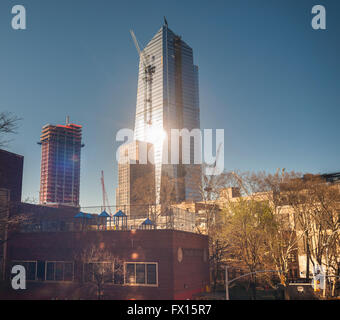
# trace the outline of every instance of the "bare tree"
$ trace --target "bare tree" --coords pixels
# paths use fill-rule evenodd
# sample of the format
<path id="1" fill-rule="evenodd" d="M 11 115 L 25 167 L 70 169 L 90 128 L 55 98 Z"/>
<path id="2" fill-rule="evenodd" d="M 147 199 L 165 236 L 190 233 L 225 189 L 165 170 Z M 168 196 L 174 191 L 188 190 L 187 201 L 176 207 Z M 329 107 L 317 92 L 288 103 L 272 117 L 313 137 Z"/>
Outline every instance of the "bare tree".
<path id="1" fill-rule="evenodd" d="M 149 216 L 153 215 L 156 200 L 155 193 L 155 183 L 153 175 L 145 175 L 134 180 L 131 191 L 130 195 L 130 199 L 132 206 L 130 209 L 130 216 L 137 216 L 145 213 Z"/>
<path id="2" fill-rule="evenodd" d="M 295 231 L 294 224 L 291 223 L 289 213 L 287 213 L 280 189 L 284 178 L 294 177 L 299 175 L 292 172 L 284 175 L 278 172 L 274 175 L 268 174 L 264 172 L 254 173 L 244 172 L 242 173 L 230 172 L 225 174 L 229 186 L 237 191 L 226 190 L 221 193 L 222 197 L 221 201 L 226 217 L 226 227 L 223 232 L 230 241 L 230 246 L 224 255 L 229 265 L 253 272 L 263 270 L 277 270 L 277 275 L 281 280 L 282 284 L 287 285 L 287 281 L 291 258 L 296 255 L 297 251 L 298 238 Z M 252 288 L 253 299 L 256 296 L 256 279 L 258 277 L 271 286 L 275 287 L 273 273 L 264 273 L 259 276 L 250 275 L 250 284 Z"/>
<path id="3" fill-rule="evenodd" d="M 287 185 L 296 180 L 301 178 L 301 174 L 293 172 L 285 172 L 283 169 L 281 174 L 278 170 L 274 175 L 263 172 L 253 173 L 249 179 L 252 180 L 252 184 L 256 189 L 262 195 L 263 201 L 267 201 L 269 211 L 264 226 L 265 240 L 269 255 L 274 267 L 275 267 L 283 285 L 287 287 L 288 274 L 292 257 L 297 257 L 298 245 L 307 230 L 303 229 L 297 236 L 296 230 L 296 226 L 291 214 L 291 208 L 287 206 L 287 196 L 286 198 Z"/>
<path id="4" fill-rule="evenodd" d="M 9 140 L 5 140 L 4 137 L 7 134 L 15 134 L 18 127 L 18 123 L 21 119 L 9 112 L 0 112 L 0 147 L 6 146 L 8 144 Z"/>
<path id="5" fill-rule="evenodd" d="M 328 259 L 324 256 L 332 252 L 331 262 L 334 267 L 339 268 L 335 258 L 338 253 L 336 243 L 340 226 L 339 214 L 340 204 L 340 189 L 338 185 L 328 183 L 319 175 L 303 174 L 282 171 L 282 175 L 278 172 L 273 175 L 262 172 L 254 174 L 242 176 L 242 187 L 247 186 L 249 196 L 255 199 L 268 201 L 269 207 L 273 210 L 264 228 L 267 238 L 267 244 L 271 256 L 284 284 L 287 277 L 290 257 L 296 254 L 298 249 L 302 248 L 306 254 L 306 277 L 309 278 L 310 264 L 325 264 Z"/>
<path id="6" fill-rule="evenodd" d="M 25 215 L 16 215 L 18 216 L 10 217 L 0 217 L 0 234 L 4 232 L 5 230 L 9 230 L 13 232 L 18 229 L 21 225 L 28 222 L 29 221 L 29 217 Z M 0 236 L 0 245 L 10 240 L 10 238 L 8 237 L 4 237 L 3 240 Z M 2 212 L 0 212 L 0 216 Z M 2 210 L 1 207 L 0 210 Z"/>
<path id="7" fill-rule="evenodd" d="M 6 195 L 0 194 L 0 246 L 9 240 L 8 236 L 7 238 L 8 231 L 13 230 L 19 226 L 22 222 L 27 221 L 28 217 L 23 215 L 10 215 L 10 209 L 12 209 L 13 203 L 9 202 Z M 21 119 L 9 112 L 0 112 L 0 147 L 6 146 L 9 141 L 4 139 L 5 134 L 15 134 L 18 127 L 18 123 Z"/>
<path id="8" fill-rule="evenodd" d="M 214 174 L 214 165 L 202 164 L 202 175 L 197 175 L 197 171 L 194 166 L 186 168 L 186 174 L 194 178 L 195 184 L 199 186 L 199 192 L 201 200 L 197 205 L 196 231 L 201 234 L 205 234 L 209 236 L 209 258 L 211 271 L 213 282 L 213 290 L 216 291 L 219 275 L 222 270 L 223 263 L 225 259 L 225 253 L 230 244 L 228 239 L 223 231 L 224 225 L 221 221 L 220 194 L 226 187 L 228 180 L 225 173 L 207 175 L 206 173 L 208 168 L 212 169 Z"/>
<path id="9" fill-rule="evenodd" d="M 239 198 L 237 201 L 230 203 L 226 211 L 226 224 L 225 233 L 231 245 L 229 246 L 226 259 L 235 265 L 235 262 L 240 265 L 245 265 L 250 273 L 253 273 L 259 270 L 262 270 L 265 263 L 266 254 L 265 235 L 263 231 L 267 215 L 269 214 L 270 210 L 266 204 L 250 199 L 245 199 Z M 256 300 L 256 274 L 251 274 L 250 276 L 252 291 L 252 298 Z"/>
<path id="10" fill-rule="evenodd" d="M 160 216 L 166 216 L 166 228 L 173 229 L 175 224 L 173 211 L 171 206 L 179 202 L 178 193 L 183 189 L 184 185 L 184 181 L 182 177 L 177 177 L 175 178 L 165 175 L 162 178 L 162 182 L 160 188 Z"/>
<path id="11" fill-rule="evenodd" d="M 33 204 L 37 204 L 39 203 L 38 199 L 33 196 L 31 197 L 29 197 L 29 196 L 25 198 L 23 202 L 26 203 Z"/>
<path id="12" fill-rule="evenodd" d="M 30 215 L 26 214 L 20 214 L 16 213 L 18 206 L 14 203 L 9 202 L 7 198 L 6 193 L 4 194 L 0 189 L 0 245 L 1 245 L 10 240 L 15 231 L 25 224 L 30 223 L 31 219 Z"/>
<path id="13" fill-rule="evenodd" d="M 203 178 L 196 182 L 199 186 L 199 190 L 201 198 L 201 202 L 200 211 L 203 212 L 205 222 L 203 227 L 197 224 L 197 231 L 200 233 L 204 233 L 208 235 L 212 234 L 216 234 L 216 230 L 214 230 L 214 227 L 217 226 L 218 220 L 218 213 L 220 210 L 220 196 L 222 191 L 228 186 L 229 180 L 227 173 L 209 175 L 205 174 L 206 168 L 211 166 L 204 164 L 202 167 L 203 172 L 201 177 Z"/>
<path id="14" fill-rule="evenodd" d="M 83 277 L 82 281 L 96 288 L 97 296 L 99 300 L 103 298 L 105 285 L 109 283 L 117 283 L 121 284 L 123 283 L 122 279 L 124 274 L 124 261 L 113 254 L 111 251 L 96 245 L 91 245 L 80 252 L 76 257 L 83 265 Z"/>
<path id="15" fill-rule="evenodd" d="M 337 233 L 340 228 L 339 212 L 340 198 L 340 192 L 339 185 L 334 185 L 327 183 L 320 175 L 306 175 L 301 179 L 291 180 L 287 186 L 286 191 L 288 203 L 293 209 L 296 226 L 298 233 L 303 233 L 303 247 L 306 254 L 306 277 L 309 278 L 310 266 L 316 263 L 320 265 L 326 264 L 326 253 L 333 252 L 336 256 L 338 247 L 336 247 Z M 329 238 L 335 233 L 334 239 Z M 333 262 L 337 259 L 331 259 Z"/>
<path id="16" fill-rule="evenodd" d="M 339 185 L 331 185 L 327 183 L 319 176 L 305 175 L 293 172 L 277 171 L 275 175 L 263 172 L 253 173 L 246 172 L 242 173 L 231 172 L 225 173 L 220 177 L 205 177 L 202 182 L 203 198 L 203 202 L 206 206 L 206 218 L 211 244 L 211 260 L 221 257 L 231 265 L 235 265 L 247 268 L 251 273 L 260 270 L 275 270 L 282 284 L 286 286 L 290 269 L 295 266 L 297 254 L 303 249 L 307 257 L 306 261 L 307 279 L 309 275 L 310 263 L 327 264 L 335 273 L 339 272 L 339 248 L 337 244 L 339 240 L 339 214 L 340 210 Z M 253 289 L 256 285 L 256 277 L 252 275 L 251 280 Z M 269 276 L 264 276 L 270 285 L 274 284 Z M 238 192 L 230 191 L 224 187 L 234 187 Z M 224 208 L 221 220 L 220 208 Z M 223 240 L 226 247 L 221 246 Z"/>
<path id="17" fill-rule="evenodd" d="M 216 291 L 219 276 L 223 269 L 222 266 L 226 259 L 226 253 L 232 245 L 232 239 L 228 237 L 228 234 L 222 231 L 225 226 L 223 225 L 218 225 L 221 227 L 216 227 L 210 230 L 209 245 L 209 261 L 211 270 L 213 286 L 213 291 Z"/>
<path id="18" fill-rule="evenodd" d="M 161 177 L 162 181 L 160 185 L 159 195 L 160 195 L 159 204 L 156 203 L 156 198 L 155 179 L 153 175 L 146 175 L 136 179 L 133 184 L 131 195 L 131 201 L 136 208 L 136 210 L 146 210 L 150 219 L 157 224 L 160 216 L 166 217 L 166 224 L 167 228 L 173 228 L 174 224 L 171 206 L 177 202 L 176 188 L 181 185 L 183 180 L 180 178 L 175 178 L 165 175 Z"/>

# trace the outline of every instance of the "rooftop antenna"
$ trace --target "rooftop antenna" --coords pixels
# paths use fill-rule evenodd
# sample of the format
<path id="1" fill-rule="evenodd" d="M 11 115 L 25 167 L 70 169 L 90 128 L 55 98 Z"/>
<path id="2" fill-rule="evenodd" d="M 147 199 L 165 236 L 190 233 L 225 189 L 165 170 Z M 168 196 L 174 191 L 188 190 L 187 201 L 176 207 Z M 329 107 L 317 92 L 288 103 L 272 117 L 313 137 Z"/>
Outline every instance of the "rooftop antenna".
<path id="1" fill-rule="evenodd" d="M 66 116 L 66 125 L 69 125 L 69 116 Z"/>

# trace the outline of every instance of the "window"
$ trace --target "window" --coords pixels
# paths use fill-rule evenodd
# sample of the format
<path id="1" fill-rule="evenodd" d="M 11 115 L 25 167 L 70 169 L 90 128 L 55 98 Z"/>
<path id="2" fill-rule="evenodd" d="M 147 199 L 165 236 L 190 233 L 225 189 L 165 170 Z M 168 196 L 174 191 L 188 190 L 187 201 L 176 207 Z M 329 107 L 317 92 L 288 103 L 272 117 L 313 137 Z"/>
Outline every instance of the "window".
<path id="1" fill-rule="evenodd" d="M 130 263 L 126 265 L 126 283 L 131 283 L 129 284 L 135 283 L 135 264 L 132 264 Z"/>
<path id="2" fill-rule="evenodd" d="M 152 285 L 157 286 L 158 284 L 158 267 L 157 263 L 147 263 L 141 262 L 143 263 L 126 263 L 125 266 L 125 282 L 126 284 L 135 285 Z"/>
<path id="3" fill-rule="evenodd" d="M 26 264 L 25 262 L 26 275 L 26 279 L 29 280 L 36 280 L 36 262 L 27 262 Z"/>
<path id="4" fill-rule="evenodd" d="M 24 267 L 25 268 L 26 276 L 26 280 L 31 281 L 32 281 L 36 280 L 37 270 L 37 262 L 35 261 L 13 261 L 12 264 L 12 266 L 16 265 L 20 265 Z M 13 274 L 12 276 L 14 276 Z"/>
<path id="5" fill-rule="evenodd" d="M 37 264 L 37 280 L 40 281 L 44 281 L 45 279 L 45 261 L 38 261 Z"/>
<path id="6" fill-rule="evenodd" d="M 288 257 L 288 261 L 292 263 L 296 262 L 296 254 L 294 253 L 290 253 Z"/>
<path id="7" fill-rule="evenodd" d="M 147 283 L 150 284 L 157 284 L 157 280 L 156 275 L 157 277 L 156 270 L 156 264 L 147 264 Z"/>
<path id="8" fill-rule="evenodd" d="M 113 283 L 114 281 L 114 263 L 112 262 L 93 262 L 89 263 L 85 263 L 84 266 L 84 281 L 87 282 L 98 282 Z"/>
<path id="9" fill-rule="evenodd" d="M 137 264 L 136 267 L 136 283 L 139 284 L 145 284 L 146 280 L 145 269 L 145 264 Z"/>
<path id="10" fill-rule="evenodd" d="M 71 262 L 65 262 L 64 265 L 64 281 L 73 281 L 73 263 Z"/>
<path id="11" fill-rule="evenodd" d="M 50 281 L 51 281 L 55 280 L 55 276 L 54 272 L 55 268 L 53 267 L 55 267 L 55 263 L 53 262 L 47 262 L 46 265 L 46 276 L 45 280 Z"/>
<path id="12" fill-rule="evenodd" d="M 51 261 L 47 261 L 45 265 L 45 280 L 48 281 L 73 281 L 73 262 Z"/>
<path id="13" fill-rule="evenodd" d="M 119 263 L 115 263 L 114 268 L 114 283 L 117 284 L 123 284 L 124 282 L 124 265 Z"/>
<path id="14" fill-rule="evenodd" d="M 63 271 L 64 273 L 63 267 L 63 263 L 61 262 L 56 262 L 55 265 L 55 280 L 58 281 L 63 281 Z"/>

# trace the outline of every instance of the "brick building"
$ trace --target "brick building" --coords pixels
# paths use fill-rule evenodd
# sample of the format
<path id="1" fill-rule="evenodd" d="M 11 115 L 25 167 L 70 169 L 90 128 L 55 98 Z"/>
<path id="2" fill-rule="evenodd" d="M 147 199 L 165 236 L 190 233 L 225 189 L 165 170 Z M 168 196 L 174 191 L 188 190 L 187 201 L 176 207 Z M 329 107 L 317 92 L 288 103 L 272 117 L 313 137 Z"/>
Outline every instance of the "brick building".
<path id="1" fill-rule="evenodd" d="M 98 299 L 98 293 L 93 282 L 89 281 L 88 272 L 89 268 L 108 262 L 98 260 L 94 263 L 90 261 L 83 261 L 80 254 L 92 246 L 96 252 L 108 251 L 116 259 L 112 263 L 112 276 L 106 280 L 100 294 L 103 299 L 188 299 L 203 291 L 209 282 L 208 236 L 183 231 L 166 229 L 162 230 L 146 225 L 141 229 L 132 229 L 125 227 L 121 230 L 107 229 L 106 217 L 82 213 L 79 219 L 79 207 L 55 203 L 51 206 L 21 203 L 22 160 L 19 156 L 19 169 L 10 175 L 11 189 L 1 189 L 1 206 L 8 217 L 25 216 L 26 220 L 14 229 L 8 228 L 2 254 L 2 276 L 0 280 L 0 299 Z M 14 290 L 11 286 L 11 270 L 13 265 L 24 265 L 26 272 L 26 290 Z M 10 190 L 15 190 L 15 202 L 8 203 Z M 121 273 L 116 274 L 116 261 L 119 261 Z M 7 159 L 0 168 L 4 168 L 10 163 Z"/>
<path id="2" fill-rule="evenodd" d="M 8 218 L 9 213 L 9 209 L 12 203 L 17 203 L 21 201 L 22 191 L 23 162 L 24 157 L 4 150 L 0 150 L 0 282 L 4 276 L 5 261 L 6 253 L 7 224 L 6 222 Z"/>
<path id="3" fill-rule="evenodd" d="M 97 293 L 95 285 L 87 281 L 86 269 L 90 263 L 79 259 L 80 253 L 90 246 L 95 246 L 96 250 L 107 250 L 120 261 L 122 272 L 118 277 L 115 273 L 116 263 L 112 265 L 113 273 L 111 279 L 107 280 L 101 293 L 103 299 L 190 299 L 196 294 L 202 292 L 209 283 L 208 244 L 208 240 L 206 236 L 175 230 L 159 230 L 96 231 L 69 231 L 61 232 L 35 231 L 16 233 L 8 244 L 7 257 L 6 280 L 0 293 L 0 299 L 97 299 Z M 12 265 L 24 265 L 26 269 L 27 285 L 27 290 L 13 290 L 10 285 L 10 271 Z"/>
<path id="4" fill-rule="evenodd" d="M 2 188 L 10 190 L 10 201 L 21 202 L 22 187 L 23 165 L 24 157 L 4 150 L 0 150 L 0 188 Z"/>

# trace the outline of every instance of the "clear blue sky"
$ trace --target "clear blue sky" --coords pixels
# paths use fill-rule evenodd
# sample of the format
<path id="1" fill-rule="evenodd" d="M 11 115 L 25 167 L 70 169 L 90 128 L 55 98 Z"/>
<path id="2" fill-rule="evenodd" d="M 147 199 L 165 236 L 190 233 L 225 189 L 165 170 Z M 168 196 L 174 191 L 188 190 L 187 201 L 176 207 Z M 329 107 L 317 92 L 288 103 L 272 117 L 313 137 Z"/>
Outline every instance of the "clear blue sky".
<path id="1" fill-rule="evenodd" d="M 274 0 L 172 1 L 46 0 L 22 0 L 18 1 L 0 0 L 0 110 L 11 111 L 23 118 L 19 131 L 8 149 L 25 157 L 24 166 L 23 197 L 38 197 L 40 173 L 40 148 L 37 144 L 42 125 L 64 123 L 66 114 L 76 123 L 83 125 L 83 142 L 81 172 L 81 205 L 101 205 L 100 171 L 104 169 L 107 189 L 112 205 L 117 181 L 116 148 L 115 135 L 119 128 L 134 127 L 138 57 L 128 30 L 133 28 L 139 40 L 144 46 L 161 26 L 165 15 L 172 30 L 180 35 L 194 50 L 194 58 L 200 69 L 201 128 L 225 128 L 225 166 L 227 170 L 261 170 L 274 171 L 279 168 L 304 172 L 318 173 L 340 171 L 340 129 L 340 1 L 334 0 Z M 316 4 L 324 4 L 327 11 L 327 31 L 316 31 L 311 28 L 311 7 Z M 27 31 L 16 31 L 11 28 L 11 7 L 16 4 L 23 4 L 27 11 Z"/>

